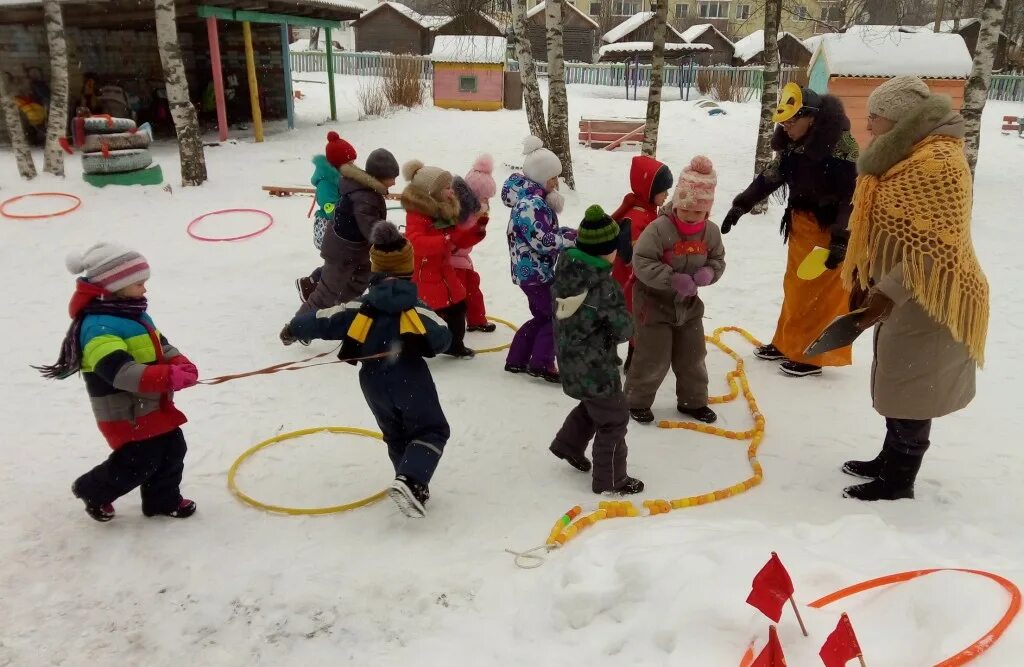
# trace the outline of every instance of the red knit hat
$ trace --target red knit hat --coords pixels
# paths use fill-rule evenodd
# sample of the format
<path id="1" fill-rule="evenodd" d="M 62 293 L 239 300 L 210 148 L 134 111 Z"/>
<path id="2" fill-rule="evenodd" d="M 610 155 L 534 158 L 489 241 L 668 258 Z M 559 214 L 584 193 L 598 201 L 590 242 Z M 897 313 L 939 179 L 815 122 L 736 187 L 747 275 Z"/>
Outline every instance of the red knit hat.
<path id="1" fill-rule="evenodd" d="M 325 154 L 329 163 L 336 168 L 340 168 L 343 165 L 354 161 L 357 157 L 357 153 L 353 146 L 343 139 L 335 132 L 333 130 L 327 134 L 327 144 L 325 150 Z"/>

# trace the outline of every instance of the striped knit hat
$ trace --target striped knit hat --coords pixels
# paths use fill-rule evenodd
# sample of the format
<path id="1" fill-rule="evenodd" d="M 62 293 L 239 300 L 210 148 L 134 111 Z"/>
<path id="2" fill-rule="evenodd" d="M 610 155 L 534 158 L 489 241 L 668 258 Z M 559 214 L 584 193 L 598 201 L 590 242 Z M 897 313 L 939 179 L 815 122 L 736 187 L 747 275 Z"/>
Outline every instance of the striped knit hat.
<path id="1" fill-rule="evenodd" d="M 690 164 L 680 175 L 673 198 L 673 208 L 680 210 L 693 210 L 710 212 L 713 206 L 717 181 L 717 175 L 714 169 L 712 161 L 706 156 L 701 155 L 693 158 Z"/>
<path id="2" fill-rule="evenodd" d="M 598 205 L 592 205 L 585 211 L 585 216 L 578 229 L 576 247 L 581 251 L 590 255 L 597 256 L 608 255 L 618 248 L 619 225 Z"/>
<path id="3" fill-rule="evenodd" d="M 127 287 L 150 279 L 150 268 L 146 259 L 139 253 L 112 243 L 98 243 L 82 253 L 72 253 L 67 256 L 66 263 L 69 272 L 76 275 L 83 274 L 88 282 L 111 293 L 115 293 Z"/>

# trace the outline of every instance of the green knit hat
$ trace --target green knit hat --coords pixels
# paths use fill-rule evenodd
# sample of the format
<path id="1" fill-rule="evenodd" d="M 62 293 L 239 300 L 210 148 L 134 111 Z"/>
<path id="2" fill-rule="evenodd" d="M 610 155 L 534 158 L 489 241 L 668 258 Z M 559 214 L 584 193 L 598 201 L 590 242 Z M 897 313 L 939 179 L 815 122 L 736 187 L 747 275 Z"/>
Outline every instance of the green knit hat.
<path id="1" fill-rule="evenodd" d="M 579 227 L 576 243 L 576 247 L 581 251 L 594 256 L 601 256 L 609 254 L 618 248 L 619 225 L 598 205 L 592 205 L 586 209 L 584 218 Z"/>

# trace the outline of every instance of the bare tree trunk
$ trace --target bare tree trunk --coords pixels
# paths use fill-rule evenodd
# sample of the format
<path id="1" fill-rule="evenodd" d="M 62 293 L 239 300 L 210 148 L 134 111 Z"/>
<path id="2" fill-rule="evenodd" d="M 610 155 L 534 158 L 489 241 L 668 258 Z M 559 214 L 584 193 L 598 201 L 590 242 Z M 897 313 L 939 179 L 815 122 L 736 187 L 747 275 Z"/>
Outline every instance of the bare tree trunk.
<path id="1" fill-rule="evenodd" d="M 646 124 L 642 149 L 641 153 L 655 158 L 657 151 L 657 147 L 660 124 L 660 116 L 665 57 L 665 45 L 667 29 L 668 9 L 668 0 L 654 0 L 655 18 L 654 34 L 652 54 L 652 67 L 647 109 Z"/>
<path id="2" fill-rule="evenodd" d="M 313 51 L 317 50 L 319 42 L 320 32 L 320 28 L 315 26 L 310 28 L 310 36 L 308 42 L 308 50 Z"/>
<path id="3" fill-rule="evenodd" d="M 207 180 L 207 173 L 203 143 L 195 108 L 190 100 L 187 81 L 177 34 L 175 0 L 154 0 L 156 30 L 160 55 L 165 78 L 167 97 L 178 140 L 183 186 L 198 186 Z"/>
<path id="4" fill-rule="evenodd" d="M 56 0 L 43 0 L 44 19 L 47 35 L 51 67 L 50 88 L 50 99 L 46 140 L 44 152 L 44 171 L 59 176 L 64 176 L 64 154 L 58 140 L 66 136 L 68 116 L 68 99 L 69 93 L 67 48 L 61 6 Z"/>
<path id="5" fill-rule="evenodd" d="M 26 179 L 36 178 L 37 173 L 18 110 L 6 87 L 8 75 L 4 71 L 0 71 L 0 114 L 5 122 L 12 145 L 12 150 L 16 159 L 20 175 Z"/>
<path id="6" fill-rule="evenodd" d="M 535 64 L 533 59 L 531 45 L 527 34 L 526 13 L 526 0 L 512 0 L 512 8 L 514 39 L 524 93 L 524 102 L 531 134 L 543 140 L 546 146 L 548 142 L 548 133 L 543 103 L 540 93 Z"/>
<path id="7" fill-rule="evenodd" d="M 778 104 L 780 67 L 780 56 L 778 48 L 778 34 L 780 26 L 783 0 L 767 0 L 765 4 L 764 45 L 763 57 L 764 65 L 760 123 L 755 158 L 755 176 L 761 173 L 772 159 L 771 141 L 775 125 L 772 118 Z M 756 214 L 764 213 L 767 209 L 767 201 L 757 203 L 752 212 Z"/>
<path id="8" fill-rule="evenodd" d="M 946 0 L 938 0 L 936 7 L 936 13 L 934 27 L 934 32 L 938 33 L 941 32 L 941 26 L 945 13 Z"/>
<path id="9" fill-rule="evenodd" d="M 568 127 L 568 104 L 565 77 L 563 35 L 564 5 L 567 0 L 547 0 L 545 5 L 548 52 L 548 131 L 549 147 L 560 159 L 563 170 L 562 177 L 571 189 L 575 189 L 571 157 Z"/>
<path id="10" fill-rule="evenodd" d="M 993 64 L 998 47 L 999 36 L 1004 18 L 1005 0 L 986 0 L 982 11 L 980 32 L 971 75 L 966 86 L 962 114 L 966 121 L 966 154 L 973 175 L 979 157 L 982 114 L 986 103 Z"/>

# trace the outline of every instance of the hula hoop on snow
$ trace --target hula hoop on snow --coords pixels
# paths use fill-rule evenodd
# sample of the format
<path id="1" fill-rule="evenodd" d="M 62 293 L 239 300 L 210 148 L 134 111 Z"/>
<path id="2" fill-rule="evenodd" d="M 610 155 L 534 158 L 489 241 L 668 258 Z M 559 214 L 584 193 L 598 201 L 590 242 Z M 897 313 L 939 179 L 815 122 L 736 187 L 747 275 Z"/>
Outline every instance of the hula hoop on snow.
<path id="1" fill-rule="evenodd" d="M 340 426 L 310 428 L 284 433 L 263 441 L 249 448 L 236 459 L 229 469 L 227 477 L 229 490 L 243 502 L 253 507 L 269 512 L 290 515 L 321 515 L 339 513 L 363 507 L 379 501 L 386 495 L 386 491 L 381 491 L 367 497 L 351 502 L 339 505 L 315 508 L 297 508 L 267 504 L 250 497 L 237 487 L 236 474 L 241 465 L 253 455 L 259 451 L 277 443 L 317 433 L 325 432 L 339 434 L 353 434 L 383 440 L 381 433 L 359 428 Z"/>
<path id="2" fill-rule="evenodd" d="M 3 201 L 0 205 L 0 215 L 7 218 L 12 219 L 28 220 L 35 219 L 46 219 L 60 216 L 68 214 L 78 209 L 82 204 L 82 200 L 75 195 L 67 193 L 57 192 L 37 192 L 13 197 Z M 5 210 L 8 205 L 23 199 L 33 197 L 45 197 L 52 196 L 65 197 L 74 200 L 74 204 L 68 208 L 57 212 L 39 215 L 24 215 L 7 213 Z"/>
<path id="3" fill-rule="evenodd" d="M 207 242 L 225 242 L 238 241 L 253 238 L 265 232 L 273 225 L 274 221 L 273 216 L 269 213 L 260 209 L 244 208 L 234 208 L 213 211 L 202 215 L 192 220 L 188 225 L 186 230 L 188 235 L 197 240 Z M 200 236 L 193 231 L 194 226 L 206 218 L 217 215 L 229 213 L 256 213 L 264 216 L 268 219 L 266 225 L 255 231 L 242 235 L 231 237 L 224 237 L 220 238 Z"/>
<path id="4" fill-rule="evenodd" d="M 474 348 L 477 354 L 483 354 L 497 352 L 511 348 L 511 342 L 502 345 L 488 348 Z M 488 321 L 506 326 L 514 332 L 518 331 L 519 327 L 512 323 L 501 318 L 490 316 L 486 316 Z"/>

